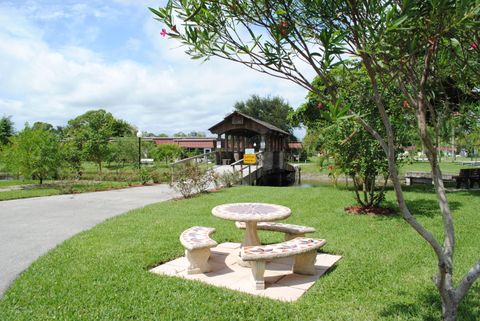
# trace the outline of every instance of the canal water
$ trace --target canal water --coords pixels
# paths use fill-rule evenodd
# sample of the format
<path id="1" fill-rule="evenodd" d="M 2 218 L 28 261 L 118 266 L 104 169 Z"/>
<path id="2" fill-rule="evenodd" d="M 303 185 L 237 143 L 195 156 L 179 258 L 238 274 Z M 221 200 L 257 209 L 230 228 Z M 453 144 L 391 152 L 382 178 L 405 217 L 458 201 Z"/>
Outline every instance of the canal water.
<path id="1" fill-rule="evenodd" d="M 264 175 L 259 179 L 257 180 L 256 185 L 259 186 L 291 186 L 295 184 L 295 171 L 280 170 L 273 173 L 268 174 Z"/>
<path id="2" fill-rule="evenodd" d="M 301 179 L 299 185 L 298 178 L 295 172 L 291 171 L 287 171 L 283 170 L 278 172 L 272 173 L 268 175 L 264 175 L 261 179 L 257 180 L 256 185 L 259 186 L 275 186 L 279 187 L 286 186 L 307 188 L 332 185 L 331 178 L 324 176 L 318 177 L 315 179 Z M 338 182 L 340 185 L 345 182 Z"/>

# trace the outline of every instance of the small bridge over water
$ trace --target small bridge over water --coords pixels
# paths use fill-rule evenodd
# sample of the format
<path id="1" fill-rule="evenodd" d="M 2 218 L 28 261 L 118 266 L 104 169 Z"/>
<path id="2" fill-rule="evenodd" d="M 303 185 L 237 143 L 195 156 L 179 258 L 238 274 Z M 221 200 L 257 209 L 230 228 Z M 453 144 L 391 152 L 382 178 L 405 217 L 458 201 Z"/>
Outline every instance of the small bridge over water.
<path id="1" fill-rule="evenodd" d="M 295 168 L 288 163 L 287 159 L 289 155 L 288 146 L 289 133 L 280 129 L 275 126 L 239 112 L 235 111 L 227 116 L 220 122 L 213 126 L 209 129 L 212 133 L 217 135 L 216 144 L 216 148 L 214 151 L 200 155 L 174 163 L 177 164 L 189 161 L 212 162 L 215 166 L 214 170 L 220 174 L 227 172 L 239 172 L 245 184 L 255 184 L 260 180 L 263 184 L 270 185 L 284 185 L 279 181 L 284 181 L 289 176 L 291 180 L 295 180 Z M 243 160 L 246 149 L 249 149 L 257 155 L 257 163 L 254 165 L 245 165 Z M 274 180 L 272 183 L 266 182 Z"/>

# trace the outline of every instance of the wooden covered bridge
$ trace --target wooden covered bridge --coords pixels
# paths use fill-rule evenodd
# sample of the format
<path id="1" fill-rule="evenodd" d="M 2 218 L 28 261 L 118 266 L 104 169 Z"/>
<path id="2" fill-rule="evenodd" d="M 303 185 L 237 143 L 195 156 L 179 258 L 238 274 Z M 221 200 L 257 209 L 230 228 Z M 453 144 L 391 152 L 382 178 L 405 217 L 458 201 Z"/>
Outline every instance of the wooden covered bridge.
<path id="1" fill-rule="evenodd" d="M 236 111 L 226 116 L 221 122 L 216 124 L 209 129 L 212 133 L 217 135 L 216 150 L 216 165 L 238 165 L 242 166 L 242 161 L 244 157 L 245 149 L 253 149 L 258 156 L 259 161 L 255 169 L 255 179 L 270 174 L 283 171 L 294 171 L 293 167 L 287 163 L 289 133 L 273 125 Z"/>
<path id="2" fill-rule="evenodd" d="M 290 152 L 299 148 L 295 142 L 289 149 L 289 133 L 273 125 L 236 111 L 227 116 L 220 122 L 209 128 L 210 132 L 218 136 L 214 138 L 199 138 L 177 139 L 172 142 L 172 138 L 153 138 L 155 144 L 175 143 L 182 147 L 186 144 L 204 149 L 204 153 L 177 161 L 171 164 L 172 168 L 172 181 L 173 179 L 176 165 L 192 162 L 196 163 L 215 162 L 214 170 L 219 173 L 224 173 L 228 171 L 240 172 L 244 183 L 255 184 L 260 180 L 265 185 L 285 185 L 289 181 L 295 181 L 296 168 L 287 162 L 291 157 Z M 244 156 L 247 150 L 249 154 L 255 154 L 257 161 L 252 165 L 244 163 Z"/>

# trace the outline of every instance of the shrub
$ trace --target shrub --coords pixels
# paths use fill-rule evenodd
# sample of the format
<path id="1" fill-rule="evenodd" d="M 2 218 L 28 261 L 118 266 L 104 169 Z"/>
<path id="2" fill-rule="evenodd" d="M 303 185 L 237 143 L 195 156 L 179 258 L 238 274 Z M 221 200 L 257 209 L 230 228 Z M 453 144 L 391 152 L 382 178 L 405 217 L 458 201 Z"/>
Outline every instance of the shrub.
<path id="1" fill-rule="evenodd" d="M 72 182 L 66 181 L 67 182 L 63 182 L 57 186 L 60 192 L 60 194 L 72 194 L 74 191 L 74 185 Z"/>
<path id="2" fill-rule="evenodd" d="M 141 168 L 139 172 L 139 180 L 143 186 L 144 185 L 147 184 L 151 179 L 151 174 L 149 170 L 145 168 Z"/>
<path id="3" fill-rule="evenodd" d="M 183 197 L 188 198 L 198 193 L 206 192 L 211 184 L 215 182 L 215 175 L 213 171 L 207 168 L 187 164 L 183 167 L 177 168 L 174 175 L 173 180 L 170 184 L 175 190 L 181 193 Z"/>
<path id="4" fill-rule="evenodd" d="M 234 186 L 234 185 L 239 183 L 241 179 L 239 172 L 234 172 L 236 171 L 232 172 L 226 172 L 219 175 L 218 180 L 221 186 L 223 186 L 229 188 Z"/>
<path id="5" fill-rule="evenodd" d="M 163 173 L 157 170 L 152 170 L 150 173 L 151 178 L 153 182 L 157 184 L 162 182 L 162 177 L 164 177 L 165 176 L 161 174 Z"/>

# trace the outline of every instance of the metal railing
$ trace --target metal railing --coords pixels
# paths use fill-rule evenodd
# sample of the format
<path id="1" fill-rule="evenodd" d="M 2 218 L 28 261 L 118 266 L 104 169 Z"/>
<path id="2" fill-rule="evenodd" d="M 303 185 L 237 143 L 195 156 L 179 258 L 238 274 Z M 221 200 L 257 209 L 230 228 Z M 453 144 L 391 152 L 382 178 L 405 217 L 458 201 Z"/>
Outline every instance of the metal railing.
<path id="1" fill-rule="evenodd" d="M 196 166 L 200 166 L 198 165 L 204 164 L 208 166 L 209 163 L 215 163 L 215 157 L 211 157 L 217 154 L 214 150 L 213 152 L 203 153 L 204 154 L 197 155 L 183 159 L 180 160 L 169 164 L 171 168 L 171 182 L 173 183 L 174 180 L 175 168 L 178 165 L 186 164 L 192 162 Z"/>
<path id="2" fill-rule="evenodd" d="M 231 164 L 232 168 L 234 172 L 240 172 L 241 177 L 243 182 L 244 176 L 243 174 L 244 170 L 248 170 L 248 178 L 250 186 L 252 182 L 251 179 L 251 166 L 253 165 L 247 165 L 243 163 L 244 159 L 243 158 Z M 260 151 L 254 154 L 257 156 L 257 164 L 253 166 L 256 166 L 255 171 L 256 173 L 263 165 L 263 151 Z M 255 180 L 258 179 L 258 175 L 256 175 Z M 239 169 L 237 169 L 237 166 L 239 166 Z"/>
<path id="3" fill-rule="evenodd" d="M 200 163 L 208 161 L 208 156 L 216 154 L 216 152 L 210 152 L 206 153 L 190 157 L 171 163 L 170 162 L 170 166 L 175 166 L 182 163 L 186 163 L 191 161 L 195 161 L 195 163 L 199 163 L 198 161 L 201 157 L 202 161 L 201 159 Z"/>

